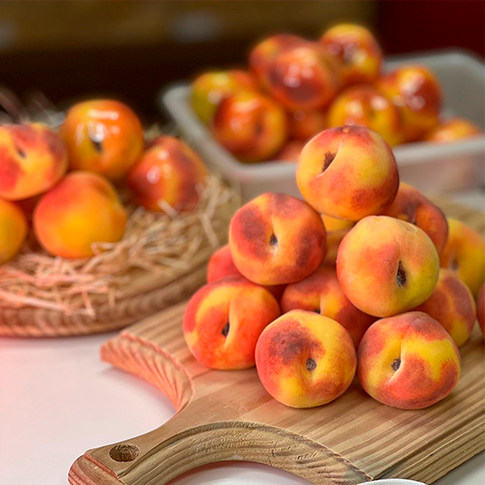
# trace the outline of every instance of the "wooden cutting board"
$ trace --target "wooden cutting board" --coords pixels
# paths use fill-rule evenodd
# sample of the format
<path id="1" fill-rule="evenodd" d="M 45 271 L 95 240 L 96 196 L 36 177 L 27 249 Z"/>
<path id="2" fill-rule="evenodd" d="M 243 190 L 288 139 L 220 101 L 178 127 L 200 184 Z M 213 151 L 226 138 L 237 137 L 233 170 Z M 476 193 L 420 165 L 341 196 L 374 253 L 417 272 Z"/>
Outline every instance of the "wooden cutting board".
<path id="1" fill-rule="evenodd" d="M 101 350 L 102 359 L 153 384 L 169 397 L 178 411 L 174 418 L 159 428 L 142 436 L 88 451 L 72 465 L 68 478 L 72 485 L 162 485 L 184 472 L 208 463 L 237 460 L 258 462 L 280 468 L 321 485 L 352 485 L 376 478 L 399 477 L 431 483 L 485 448 L 485 389 L 484 342 L 477 325 L 469 342 L 461 348 L 462 362 L 462 376 L 456 388 L 448 398 L 425 410 L 405 411 L 384 406 L 366 395 L 356 380 L 348 391 L 336 401 L 322 407 L 300 410 L 287 408 L 271 398 L 260 384 L 255 369 L 231 372 L 210 370 L 197 362 L 188 351 L 182 333 L 183 303 L 143 320 L 104 344 Z M 483 216 L 449 209 L 448 213 L 458 215 L 479 230 L 483 230 Z"/>

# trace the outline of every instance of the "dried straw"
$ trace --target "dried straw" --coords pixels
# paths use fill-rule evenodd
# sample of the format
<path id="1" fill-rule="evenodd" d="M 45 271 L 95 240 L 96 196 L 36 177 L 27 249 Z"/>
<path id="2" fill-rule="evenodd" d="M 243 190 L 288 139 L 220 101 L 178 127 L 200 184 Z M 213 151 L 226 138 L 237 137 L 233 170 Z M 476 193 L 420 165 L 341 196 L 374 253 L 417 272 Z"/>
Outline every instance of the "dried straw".
<path id="1" fill-rule="evenodd" d="M 0 267 L 0 308 L 20 308 L 27 307 L 59 311 L 67 315 L 84 315 L 95 317 L 96 305 L 109 303 L 112 308 L 120 296 L 128 291 L 133 282 L 140 278 L 156 279 L 158 285 L 163 285 L 191 269 L 193 260 L 202 253 L 207 253 L 225 241 L 229 220 L 240 201 L 235 192 L 221 181 L 219 176 L 211 174 L 205 186 L 200 188 L 200 201 L 192 212 L 176 212 L 172 207 L 162 206 L 166 213 L 155 213 L 127 203 L 129 215 L 124 238 L 118 243 L 98 243 L 92 246 L 96 256 L 88 259 L 67 259 L 49 255 L 39 247 L 32 238 L 14 260 Z"/>

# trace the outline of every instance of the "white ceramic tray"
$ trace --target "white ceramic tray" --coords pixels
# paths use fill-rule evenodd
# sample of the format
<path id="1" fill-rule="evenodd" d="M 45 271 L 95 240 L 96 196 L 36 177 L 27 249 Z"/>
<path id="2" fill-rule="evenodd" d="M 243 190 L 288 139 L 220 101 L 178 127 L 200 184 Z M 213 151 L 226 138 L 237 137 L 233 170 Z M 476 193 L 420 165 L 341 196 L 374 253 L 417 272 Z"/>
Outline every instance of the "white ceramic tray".
<path id="1" fill-rule="evenodd" d="M 243 198 L 247 200 L 267 191 L 284 192 L 293 195 L 299 195 L 295 180 L 295 164 L 271 161 L 254 164 L 243 164 L 217 142 L 208 129 L 198 118 L 189 103 L 190 89 L 188 83 L 182 83 L 162 92 L 159 97 L 159 105 L 161 109 L 166 110 L 177 126 L 184 138 L 191 144 L 207 163 L 222 173 L 227 179 L 240 186 Z M 412 143 L 396 147 L 394 150 L 400 171 L 401 179 L 428 194 L 432 194 L 449 190 L 483 187 L 485 183 L 485 136 L 450 144 Z M 411 64 L 422 64 L 432 69 L 441 82 L 444 96 L 443 115 L 447 117 L 452 115 L 465 117 L 484 129 L 485 84 L 484 67 L 482 62 L 468 53 L 460 51 L 445 51 L 415 56 L 395 57 L 385 61 L 384 71 L 388 71 L 400 65 Z"/>

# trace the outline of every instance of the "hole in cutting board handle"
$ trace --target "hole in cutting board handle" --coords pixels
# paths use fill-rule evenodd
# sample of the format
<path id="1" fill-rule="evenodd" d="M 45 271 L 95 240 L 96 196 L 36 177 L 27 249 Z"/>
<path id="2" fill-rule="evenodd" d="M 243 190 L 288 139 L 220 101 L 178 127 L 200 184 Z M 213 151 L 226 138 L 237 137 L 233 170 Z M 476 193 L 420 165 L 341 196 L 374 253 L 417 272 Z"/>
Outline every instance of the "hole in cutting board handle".
<path id="1" fill-rule="evenodd" d="M 138 456 L 140 452 L 139 448 L 135 445 L 129 444 L 121 444 L 117 445 L 110 449 L 109 455 L 114 461 L 121 462 L 127 462 L 132 461 Z"/>

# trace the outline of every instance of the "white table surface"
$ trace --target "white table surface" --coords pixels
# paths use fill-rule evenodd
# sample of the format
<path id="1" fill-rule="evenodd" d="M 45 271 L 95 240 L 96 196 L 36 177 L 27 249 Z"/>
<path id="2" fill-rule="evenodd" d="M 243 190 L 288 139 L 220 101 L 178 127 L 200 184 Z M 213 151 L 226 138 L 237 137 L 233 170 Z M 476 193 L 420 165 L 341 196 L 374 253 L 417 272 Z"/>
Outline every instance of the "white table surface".
<path id="1" fill-rule="evenodd" d="M 75 459 L 87 449 L 123 440 L 146 432 L 166 422 L 175 413 L 171 403 L 151 385 L 102 363 L 98 355 L 100 345 L 114 333 L 94 336 L 57 339 L 0 339 L 0 485 L 66 485 L 68 469 Z M 172 481 L 171 485 L 217 484 L 222 485 L 263 484 L 271 485 L 308 484 L 306 480 L 297 478 L 287 473 L 262 465 L 247 463 L 228 463 L 208 466 L 186 474 Z M 485 481 L 485 453 L 481 453 L 438 481 L 435 485 L 483 485 Z M 483 193 L 473 198 L 473 205 L 483 207 Z"/>

